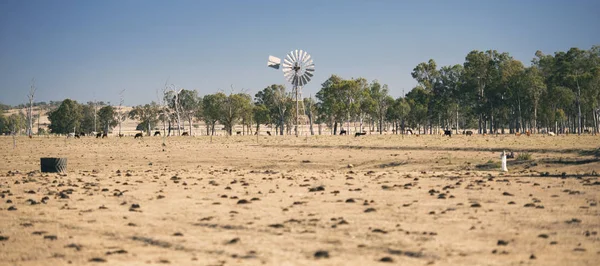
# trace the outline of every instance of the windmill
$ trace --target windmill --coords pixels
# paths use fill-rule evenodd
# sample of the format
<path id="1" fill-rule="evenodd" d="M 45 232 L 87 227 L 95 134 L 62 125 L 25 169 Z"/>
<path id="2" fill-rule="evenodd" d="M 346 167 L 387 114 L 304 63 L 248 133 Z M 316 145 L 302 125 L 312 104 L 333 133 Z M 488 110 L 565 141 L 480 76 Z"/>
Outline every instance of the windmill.
<path id="1" fill-rule="evenodd" d="M 304 103 L 301 96 L 301 88 L 310 81 L 313 76 L 314 68 L 314 64 L 312 58 L 306 51 L 300 50 L 294 50 L 287 54 L 284 60 L 282 69 L 286 80 L 292 84 L 293 88 L 293 93 L 295 94 L 296 108 L 296 117 L 295 134 L 297 138 L 299 135 L 299 113 L 301 107 L 303 113 L 304 115 Z M 268 61 L 268 67 L 279 69 L 281 65 L 281 59 L 273 56 L 269 56 Z"/>

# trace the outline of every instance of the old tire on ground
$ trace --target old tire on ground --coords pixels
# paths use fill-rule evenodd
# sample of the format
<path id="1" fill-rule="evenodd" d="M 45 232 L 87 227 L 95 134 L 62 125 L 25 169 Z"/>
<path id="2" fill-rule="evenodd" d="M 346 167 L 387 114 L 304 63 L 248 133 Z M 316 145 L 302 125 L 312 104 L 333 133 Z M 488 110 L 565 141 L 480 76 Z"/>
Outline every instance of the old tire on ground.
<path id="1" fill-rule="evenodd" d="M 62 172 L 66 172 L 67 168 L 67 158 L 40 158 L 41 170 L 42 173 L 51 173 Z"/>

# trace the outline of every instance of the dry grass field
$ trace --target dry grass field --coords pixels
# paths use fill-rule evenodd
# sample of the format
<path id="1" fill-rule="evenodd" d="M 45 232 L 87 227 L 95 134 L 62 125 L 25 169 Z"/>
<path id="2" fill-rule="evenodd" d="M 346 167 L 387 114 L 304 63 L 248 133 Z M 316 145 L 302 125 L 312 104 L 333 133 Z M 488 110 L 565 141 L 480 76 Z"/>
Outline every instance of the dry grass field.
<path id="1" fill-rule="evenodd" d="M 343 136 L 283 137 L 249 136 L 215 137 L 211 143 L 208 137 L 170 137 L 163 148 L 161 137 L 95 139 L 86 137 L 79 139 L 18 137 L 16 150 L 11 137 L 0 137 L 0 265 L 148 265 L 153 264 L 190 265 L 586 265 L 598 265 L 600 261 L 600 178 L 600 136 L 478 136 L 466 137 L 368 135 L 363 137 Z M 68 171 L 64 174 L 39 173 L 40 157 L 68 157 Z M 513 150 L 521 160 L 509 159 L 509 173 L 499 172 L 500 151 Z"/>

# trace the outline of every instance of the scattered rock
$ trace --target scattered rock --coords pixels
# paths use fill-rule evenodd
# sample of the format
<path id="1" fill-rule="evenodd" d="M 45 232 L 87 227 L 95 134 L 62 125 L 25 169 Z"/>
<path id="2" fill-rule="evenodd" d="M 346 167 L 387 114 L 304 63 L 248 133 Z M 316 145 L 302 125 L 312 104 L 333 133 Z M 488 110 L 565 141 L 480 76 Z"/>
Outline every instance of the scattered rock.
<path id="1" fill-rule="evenodd" d="M 240 240 L 240 238 L 236 238 L 238 237 L 234 238 L 226 242 L 225 244 L 235 244 L 239 242 Z"/>
<path id="2" fill-rule="evenodd" d="M 377 210 L 374 208 L 368 208 L 363 211 L 366 213 L 370 212 L 374 212 Z"/>
<path id="3" fill-rule="evenodd" d="M 309 192 L 314 192 L 323 191 L 325 190 L 324 186 L 321 185 L 321 186 L 314 187 L 309 189 Z"/>
<path id="4" fill-rule="evenodd" d="M 328 251 L 321 250 L 314 252 L 314 257 L 318 259 L 325 258 L 329 258 L 330 256 L 328 252 Z"/>
<path id="5" fill-rule="evenodd" d="M 508 241 L 502 240 L 498 240 L 497 245 L 501 246 L 505 246 L 508 245 Z"/>
<path id="6" fill-rule="evenodd" d="M 384 257 L 379 260 L 381 262 L 393 262 L 394 260 L 390 257 Z"/>
<path id="7" fill-rule="evenodd" d="M 106 260 L 102 258 L 96 257 L 92 258 L 88 261 L 91 262 L 106 262 Z"/>
<path id="8" fill-rule="evenodd" d="M 53 240 L 57 240 L 57 236 L 55 235 L 46 235 L 45 234 L 44 239 Z"/>

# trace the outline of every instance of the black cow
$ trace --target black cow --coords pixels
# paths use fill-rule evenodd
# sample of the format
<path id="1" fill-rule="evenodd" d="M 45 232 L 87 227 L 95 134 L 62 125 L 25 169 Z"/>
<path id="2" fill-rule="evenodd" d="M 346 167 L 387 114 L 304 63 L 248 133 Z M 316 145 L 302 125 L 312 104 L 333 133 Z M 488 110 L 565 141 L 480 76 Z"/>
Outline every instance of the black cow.
<path id="1" fill-rule="evenodd" d="M 356 132 L 355 135 L 355 137 L 366 135 L 366 132 Z"/>
<path id="2" fill-rule="evenodd" d="M 102 138 L 107 138 L 107 133 L 103 133 L 102 136 Z"/>
<path id="3" fill-rule="evenodd" d="M 79 136 L 85 136 L 87 135 L 83 132 L 81 132 L 80 131 Z"/>
<path id="4" fill-rule="evenodd" d="M 243 133 L 241 131 L 237 131 L 236 134 L 237 135 L 241 135 Z"/>
<path id="5" fill-rule="evenodd" d="M 118 135 L 121 139 L 124 135 L 125 134 L 118 134 Z"/>
<path id="6" fill-rule="evenodd" d="M 472 136 L 473 134 L 473 132 L 469 130 L 470 131 L 465 131 L 464 133 L 468 136 Z"/>
<path id="7" fill-rule="evenodd" d="M 96 138 L 101 138 L 103 134 L 101 133 L 97 133 L 96 136 Z"/>
<path id="8" fill-rule="evenodd" d="M 74 137 L 75 138 L 79 139 L 80 137 L 80 135 L 79 134 L 75 134 Z"/>
<path id="9" fill-rule="evenodd" d="M 161 134 L 161 132 L 159 131 L 155 131 L 154 134 L 154 136 L 160 136 Z"/>
<path id="10" fill-rule="evenodd" d="M 347 131 L 343 129 L 340 130 L 340 135 L 346 135 L 347 133 Z"/>
<path id="11" fill-rule="evenodd" d="M 450 130 L 444 130 L 444 136 L 448 136 L 451 137 L 452 133 L 452 131 Z"/>
<path id="12" fill-rule="evenodd" d="M 270 136 L 271 136 L 271 132 L 270 131 L 266 131 L 266 133 Z"/>
<path id="13" fill-rule="evenodd" d="M 139 136 L 139 138 L 143 138 L 143 133 L 136 133 L 136 136 L 135 134 L 134 139 L 137 139 Z"/>
<path id="14" fill-rule="evenodd" d="M 412 135 L 413 133 L 414 132 L 410 129 L 407 129 L 406 132 L 406 134 Z"/>
<path id="15" fill-rule="evenodd" d="M 181 136 L 189 136 L 189 133 L 187 132 L 183 132 Z"/>

